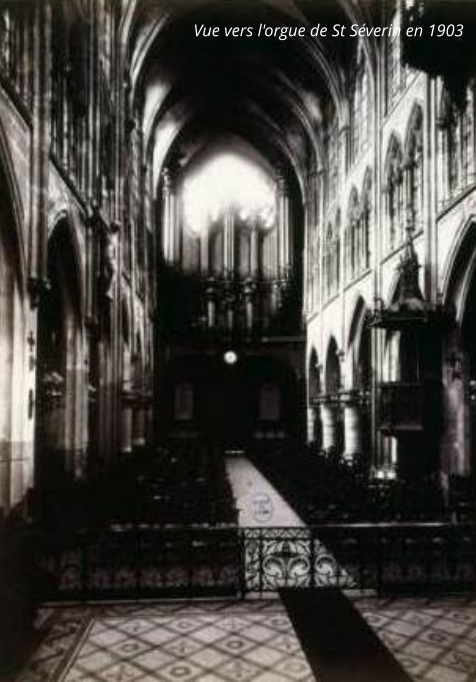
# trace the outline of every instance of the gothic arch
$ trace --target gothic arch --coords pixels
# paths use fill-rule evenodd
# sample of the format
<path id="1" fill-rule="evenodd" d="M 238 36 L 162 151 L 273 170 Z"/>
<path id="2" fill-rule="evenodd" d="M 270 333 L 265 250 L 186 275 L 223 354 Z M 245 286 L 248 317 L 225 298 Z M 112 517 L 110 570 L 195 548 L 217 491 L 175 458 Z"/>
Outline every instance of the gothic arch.
<path id="1" fill-rule="evenodd" d="M 461 323 L 464 314 L 469 289 L 476 266 L 476 216 L 472 214 L 461 226 L 453 243 L 454 245 L 446 261 L 442 277 L 442 294 L 445 305 L 454 307 L 457 322 Z"/>
<path id="2" fill-rule="evenodd" d="M 87 389 L 87 377 L 84 368 L 84 343 L 82 287 L 70 222 L 61 213 L 51 232 L 48 242 L 47 273 L 50 288 L 41 298 L 38 314 L 37 394 L 36 435 L 36 478 L 40 486 L 47 482 L 53 484 L 64 475 L 77 475 L 83 471 L 87 439 L 87 405 L 84 399 Z"/>
<path id="3" fill-rule="evenodd" d="M 368 308 L 363 296 L 359 293 L 354 300 L 352 308 L 352 313 L 350 321 L 347 344 L 348 350 L 358 341 L 364 319 Z"/>
<path id="4" fill-rule="evenodd" d="M 359 295 L 354 306 L 349 330 L 348 343 L 348 351 L 351 355 L 352 361 L 352 387 L 361 390 L 368 390 L 370 381 L 371 363 L 371 352 L 370 331 L 367 326 L 368 308 L 363 296 Z"/>
<path id="5" fill-rule="evenodd" d="M 77 227 L 74 223 L 68 208 L 63 207 L 58 209 L 52 216 L 48 224 L 48 249 L 50 249 L 56 238 L 60 239 L 67 255 L 71 269 L 68 276 L 75 290 L 74 299 L 80 321 L 82 320 L 84 312 L 85 296 L 85 280 L 84 269 L 79 242 L 78 243 Z M 58 231 L 62 234 L 58 237 Z"/>
<path id="6" fill-rule="evenodd" d="M 362 233 L 362 266 L 364 271 L 370 267 L 371 255 L 371 236 L 373 221 L 373 183 L 372 170 L 369 165 L 365 171 L 361 193 L 361 221 L 362 225 L 361 229 Z"/>
<path id="7" fill-rule="evenodd" d="M 19 502 L 25 488 L 30 484 L 31 466 L 24 459 L 23 445 L 25 441 L 25 400 L 23 379 L 26 370 L 25 363 L 26 358 L 25 341 L 27 337 L 25 309 L 25 266 L 21 233 L 21 205 L 17 191 L 15 176 L 1 126 L 0 127 L 0 203 L 2 207 L 2 213 L 0 217 L 0 364 L 1 368 L 0 397 L 0 509 L 9 510 L 15 503 Z"/>
<path id="8" fill-rule="evenodd" d="M 396 160 L 400 166 L 396 168 L 397 172 L 401 170 L 401 166 L 403 159 L 402 144 L 399 136 L 394 130 L 390 135 L 387 144 L 387 150 L 385 158 L 385 176 L 387 177 L 390 169 L 392 171 L 392 165 Z"/>
<path id="9" fill-rule="evenodd" d="M 325 390 L 327 394 L 335 394 L 341 389 L 342 383 L 341 370 L 339 354 L 337 343 L 334 336 L 332 336 L 329 341 L 327 349 L 325 371 Z"/>
<path id="10" fill-rule="evenodd" d="M 12 252 L 13 257 L 10 261 L 14 264 L 14 268 L 22 293 L 26 288 L 26 265 L 25 248 L 22 229 L 24 221 L 24 212 L 21 194 L 18 184 L 17 177 L 5 131 L 0 120 L 0 196 L 2 200 L 2 213 L 6 219 L 2 221 L 1 233 L 8 247 Z"/>
<path id="11" fill-rule="evenodd" d="M 412 107 L 410 115 L 408 120 L 405 137 L 405 161 L 407 162 L 409 158 L 408 154 L 414 141 L 415 134 L 422 131 L 423 123 L 423 110 L 422 106 L 419 102 L 415 102 Z"/>
<path id="12" fill-rule="evenodd" d="M 423 183 L 424 167 L 423 144 L 423 110 L 420 104 L 414 103 L 408 124 L 405 141 L 404 160 L 404 170 L 406 177 L 405 185 L 406 189 L 406 195 L 405 199 L 407 216 L 410 216 L 412 229 L 420 228 L 423 215 Z"/>
<path id="13" fill-rule="evenodd" d="M 358 273 L 360 269 L 360 247 L 361 211 L 358 192 L 355 186 L 352 186 L 348 201 L 347 212 L 346 239 L 345 249 L 346 253 L 346 277 L 347 281 L 351 281 Z"/>
<path id="14" fill-rule="evenodd" d="M 309 357 L 308 368 L 308 389 L 309 399 L 311 402 L 319 397 L 321 393 L 321 381 L 320 368 L 316 349 L 312 347 Z"/>
<path id="15" fill-rule="evenodd" d="M 403 216 L 403 155 L 401 142 L 398 136 L 393 132 L 388 142 L 384 170 L 385 209 L 386 227 L 386 236 L 385 245 L 387 251 L 391 251 L 403 241 L 403 232 L 402 228 Z"/>

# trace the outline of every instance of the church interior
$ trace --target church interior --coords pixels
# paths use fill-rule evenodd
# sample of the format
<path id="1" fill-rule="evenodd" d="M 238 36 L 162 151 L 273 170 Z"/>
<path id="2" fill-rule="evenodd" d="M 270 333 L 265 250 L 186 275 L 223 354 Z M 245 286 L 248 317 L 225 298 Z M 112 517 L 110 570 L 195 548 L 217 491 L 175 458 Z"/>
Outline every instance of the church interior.
<path id="1" fill-rule="evenodd" d="M 476 117 L 476 8 L 471 1 L 449 0 L 0 0 L 0 679 L 4 682 L 212 681 L 221 682 L 470 682 L 476 680 Z"/>

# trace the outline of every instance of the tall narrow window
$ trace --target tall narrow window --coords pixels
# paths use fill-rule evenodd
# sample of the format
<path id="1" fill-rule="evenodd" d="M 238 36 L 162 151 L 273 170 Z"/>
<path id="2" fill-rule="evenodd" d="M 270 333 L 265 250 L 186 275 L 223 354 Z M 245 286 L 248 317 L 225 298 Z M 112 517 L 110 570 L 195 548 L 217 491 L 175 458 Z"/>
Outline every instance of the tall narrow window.
<path id="1" fill-rule="evenodd" d="M 475 169 L 474 146 L 475 142 L 474 121 L 474 87 L 472 83 L 468 88 L 466 104 L 463 109 L 457 107 L 450 97 L 447 91 L 443 91 L 441 100 L 439 121 L 440 133 L 442 192 L 444 200 L 450 199 L 474 181 L 475 175 Z"/>
<path id="2" fill-rule="evenodd" d="M 372 178 L 370 169 L 368 169 L 365 174 L 362 192 L 361 205 L 361 214 L 362 228 L 361 232 L 362 236 L 361 255 L 362 269 L 367 270 L 370 266 L 370 241 L 372 214 Z"/>
<path id="3" fill-rule="evenodd" d="M 390 251 L 396 248 L 402 243 L 404 234 L 403 213 L 403 189 L 402 156 L 401 145 L 395 136 L 391 137 L 387 154 L 385 175 L 386 181 L 385 187 L 386 195 L 387 241 L 387 250 Z"/>
<path id="4" fill-rule="evenodd" d="M 411 71 L 402 61 L 401 32 L 401 13 L 398 7 L 394 12 L 389 14 L 386 24 L 390 29 L 386 38 L 385 55 L 385 72 L 386 76 L 385 83 L 385 97 L 386 113 L 388 113 L 395 103 L 405 87 L 408 76 Z"/>
<path id="5" fill-rule="evenodd" d="M 354 187 L 351 192 L 348 209 L 347 218 L 347 228 L 346 232 L 347 236 L 346 242 L 347 277 L 348 281 L 353 280 L 359 273 L 361 268 L 360 263 L 361 224 L 361 219 L 359 201 L 357 191 Z"/>
<path id="6" fill-rule="evenodd" d="M 466 107 L 461 116 L 460 123 L 461 157 L 461 179 L 463 187 L 467 187 L 474 179 L 474 145 L 475 141 L 474 136 L 474 89 L 473 84 L 468 88 L 467 97 L 467 102 Z"/>
<path id="7" fill-rule="evenodd" d="M 338 165 L 339 161 L 338 146 L 338 129 L 337 118 L 335 115 L 329 127 L 328 140 L 328 194 L 327 200 L 331 204 L 336 197 L 338 189 L 339 177 L 339 170 Z"/>
<path id="8" fill-rule="evenodd" d="M 324 248 L 324 271 L 325 293 L 327 299 L 337 294 L 339 288 L 340 280 L 340 213 L 338 210 L 335 220 L 328 223 Z"/>
<path id="9" fill-rule="evenodd" d="M 355 161 L 361 152 L 365 151 L 369 141 L 370 127 L 369 85 L 368 81 L 367 66 L 364 53 L 360 43 L 358 50 L 357 63 L 351 90 L 351 160 Z"/>
<path id="10" fill-rule="evenodd" d="M 52 52 L 51 57 L 52 93 L 50 105 L 51 109 L 52 147 L 56 160 L 64 169 L 79 188 L 84 188 L 86 181 L 86 172 L 85 145 L 87 138 L 87 114 L 89 99 L 89 37 L 87 16 L 79 7 L 65 0 L 55 0 L 52 4 Z"/>
<path id="11" fill-rule="evenodd" d="M 407 213 L 407 226 L 417 230 L 421 225 L 423 210 L 423 113 L 421 107 L 417 105 L 411 114 L 407 138 L 405 168 L 407 195 L 406 199 Z"/>

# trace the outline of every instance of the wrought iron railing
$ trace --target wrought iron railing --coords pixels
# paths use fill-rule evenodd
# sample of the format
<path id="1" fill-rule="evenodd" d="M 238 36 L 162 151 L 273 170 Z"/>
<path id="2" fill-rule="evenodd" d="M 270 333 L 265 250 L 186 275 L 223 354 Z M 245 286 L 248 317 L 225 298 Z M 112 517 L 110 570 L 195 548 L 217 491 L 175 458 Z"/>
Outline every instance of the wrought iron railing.
<path id="1" fill-rule="evenodd" d="M 96 532 L 87 531 L 74 533 L 64 538 L 37 536 L 36 554 L 39 591 L 43 600 L 70 599 L 76 600 L 100 598 L 131 598 L 167 595 L 179 597 L 238 594 L 242 589 L 242 569 L 240 537 L 236 528 L 119 527 Z"/>
<path id="2" fill-rule="evenodd" d="M 247 592 L 260 594 L 277 591 L 284 588 L 315 588 L 335 586 L 340 587 L 355 587 L 355 581 L 337 561 L 333 555 L 321 541 L 315 529 L 301 528 L 249 528 L 242 531 L 244 559 L 244 583 Z"/>
<path id="3" fill-rule="evenodd" d="M 380 593 L 396 589 L 420 592 L 437 590 L 473 589 L 476 585 L 476 525 L 442 523 L 388 524 L 331 524 L 308 528 L 232 528 L 124 527 L 97 532 L 83 531 L 64 537 L 36 534 L 36 570 L 38 577 L 38 597 L 43 600 L 176 596 L 185 597 L 212 595 L 243 596 L 276 592 L 283 588 L 318 588 L 332 587 L 374 590 Z"/>

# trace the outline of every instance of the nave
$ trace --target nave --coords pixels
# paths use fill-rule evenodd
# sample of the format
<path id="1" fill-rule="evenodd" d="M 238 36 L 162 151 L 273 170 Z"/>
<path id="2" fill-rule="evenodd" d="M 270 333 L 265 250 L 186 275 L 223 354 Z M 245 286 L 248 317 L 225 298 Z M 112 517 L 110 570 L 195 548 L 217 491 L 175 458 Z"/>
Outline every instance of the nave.
<path id="1" fill-rule="evenodd" d="M 476 13 L 471 1 L 383 0 L 0 0 L 0 666 L 9 677 L 111 679 L 222 677 L 229 681 L 281 675 L 324 678 L 334 661 L 367 675 L 385 653 L 355 614 L 358 608 L 414 680 L 465 682 L 475 676 L 472 650 L 476 556 Z M 249 614 L 234 652 L 218 653 L 226 610 Z M 169 636 L 182 621 L 205 618 L 217 605 L 205 644 L 195 630 L 186 643 Z M 267 607 L 290 634 L 291 652 L 273 645 L 279 631 L 269 634 Z M 369 647 L 368 659 L 357 662 L 342 640 L 355 626 L 351 640 Z M 256 616 L 263 640 L 252 642 L 246 634 Z M 335 40 L 321 30 L 337 25 L 343 29 Z M 182 645 L 188 647 L 190 668 L 184 669 Z M 177 608 L 177 620 L 165 621 L 167 609 Z"/>

